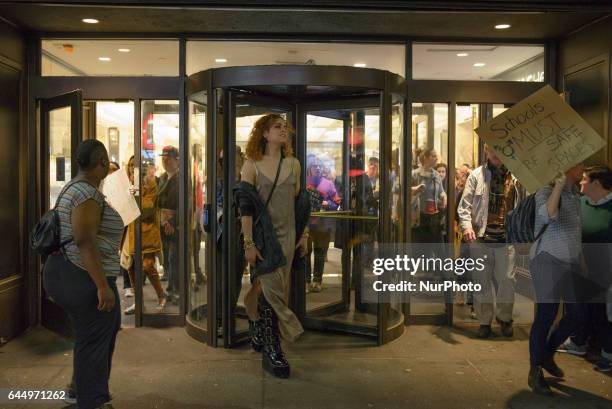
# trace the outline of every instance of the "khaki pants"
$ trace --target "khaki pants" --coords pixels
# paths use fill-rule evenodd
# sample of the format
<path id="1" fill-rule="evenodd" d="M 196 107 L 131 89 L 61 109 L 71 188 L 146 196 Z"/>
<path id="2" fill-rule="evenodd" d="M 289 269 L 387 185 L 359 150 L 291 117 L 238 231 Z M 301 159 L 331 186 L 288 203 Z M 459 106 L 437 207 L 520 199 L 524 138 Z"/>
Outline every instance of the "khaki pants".
<path id="1" fill-rule="evenodd" d="M 474 306 L 477 317 L 481 325 L 490 325 L 495 315 L 498 320 L 507 322 L 512 320 L 516 281 L 514 275 L 515 253 L 515 247 L 503 244 L 498 247 L 491 247 L 479 242 L 469 247 L 472 259 L 485 258 L 485 268 L 481 271 L 474 270 L 473 275 L 474 284 L 480 284 L 482 287 L 480 292 L 474 292 Z M 494 300 L 497 309 L 494 315 Z"/>

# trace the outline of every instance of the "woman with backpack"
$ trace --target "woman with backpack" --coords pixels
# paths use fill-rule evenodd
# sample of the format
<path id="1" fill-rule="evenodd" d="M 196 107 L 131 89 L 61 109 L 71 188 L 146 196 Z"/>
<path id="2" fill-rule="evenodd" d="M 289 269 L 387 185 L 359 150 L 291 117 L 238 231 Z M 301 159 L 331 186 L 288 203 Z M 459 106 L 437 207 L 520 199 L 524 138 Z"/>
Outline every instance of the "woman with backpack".
<path id="1" fill-rule="evenodd" d="M 553 186 L 546 186 L 537 192 L 535 198 L 535 232 L 544 231 L 533 244 L 530 250 L 530 270 L 535 290 L 537 306 L 533 323 L 531 329 L 529 347 L 531 365 L 527 383 L 536 394 L 553 395 L 550 387 L 543 375 L 543 369 L 555 377 L 563 378 L 564 373 L 556 364 L 553 359 L 556 348 L 575 330 L 577 309 L 575 287 L 578 277 L 583 269 L 581 236 L 580 199 L 577 189 L 577 183 L 581 180 L 584 167 L 580 163 L 562 174 L 553 182 Z M 566 313 L 554 329 L 552 328 L 561 301 L 563 299 Z"/>
<path id="2" fill-rule="evenodd" d="M 108 154 L 103 144 L 96 140 L 87 140 L 80 143 L 75 154 L 79 169 L 78 174 L 63 189 L 58 198 L 56 210 L 59 216 L 60 242 L 68 242 L 61 250 L 50 255 L 45 264 L 43 274 L 43 285 L 48 296 L 68 313 L 74 326 L 75 337 L 73 378 L 76 388 L 77 405 L 79 409 L 111 408 L 108 385 L 115 342 L 121 319 L 116 279 L 120 275 L 119 248 L 124 230 L 123 222 L 119 214 L 105 202 L 105 197 L 98 189 L 100 182 L 108 175 L 109 163 Z"/>

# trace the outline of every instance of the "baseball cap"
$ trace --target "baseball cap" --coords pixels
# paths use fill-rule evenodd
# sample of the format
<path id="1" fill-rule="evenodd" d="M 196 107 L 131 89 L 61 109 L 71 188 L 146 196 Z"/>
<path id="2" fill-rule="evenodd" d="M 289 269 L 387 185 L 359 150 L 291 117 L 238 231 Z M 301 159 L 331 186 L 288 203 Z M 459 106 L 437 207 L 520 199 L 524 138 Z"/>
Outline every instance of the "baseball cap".
<path id="1" fill-rule="evenodd" d="M 169 145 L 163 148 L 162 153 L 158 156 L 168 156 L 176 158 L 180 157 L 179 156 L 179 152 L 177 148 L 173 146 Z"/>

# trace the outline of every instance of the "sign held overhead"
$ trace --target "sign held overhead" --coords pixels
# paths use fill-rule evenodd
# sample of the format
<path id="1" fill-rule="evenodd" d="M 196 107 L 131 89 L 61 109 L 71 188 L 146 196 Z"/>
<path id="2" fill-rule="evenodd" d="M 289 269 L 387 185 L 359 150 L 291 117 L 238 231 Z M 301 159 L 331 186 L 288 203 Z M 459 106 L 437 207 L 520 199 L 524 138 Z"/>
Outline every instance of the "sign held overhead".
<path id="1" fill-rule="evenodd" d="M 515 175 L 528 191 L 533 192 L 550 182 L 559 172 L 563 172 L 594 154 L 605 145 L 604 140 L 567 104 L 559 96 L 553 88 L 547 85 L 477 129 L 476 132 L 495 152 L 508 169 Z"/>

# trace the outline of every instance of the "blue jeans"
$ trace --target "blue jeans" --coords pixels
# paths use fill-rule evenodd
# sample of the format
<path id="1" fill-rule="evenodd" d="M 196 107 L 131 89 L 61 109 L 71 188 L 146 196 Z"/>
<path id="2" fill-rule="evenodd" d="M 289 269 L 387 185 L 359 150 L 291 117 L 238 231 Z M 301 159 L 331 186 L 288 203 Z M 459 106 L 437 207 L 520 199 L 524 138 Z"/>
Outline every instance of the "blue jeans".
<path id="1" fill-rule="evenodd" d="M 43 273 L 43 284 L 47 294 L 67 312 L 74 326 L 75 338 L 73 369 L 73 378 L 75 385 L 79 409 L 93 409 L 110 400 L 108 385 L 111 370 L 112 356 L 114 351 L 116 336 L 121 324 L 120 300 L 116 285 L 116 277 L 107 277 L 109 285 L 115 295 L 115 305 L 112 311 L 108 312 L 98 310 L 97 288 L 87 272 L 68 261 L 61 255 L 52 255 L 46 261 Z"/>
<path id="2" fill-rule="evenodd" d="M 530 268 L 537 301 L 535 317 L 531 328 L 529 346 L 531 366 L 541 365 L 552 359 L 557 348 L 575 331 L 582 304 L 576 303 L 574 283 L 576 282 L 575 277 L 579 273 L 580 265 L 565 263 L 546 253 L 540 253 L 531 262 Z M 565 312 L 562 318 L 554 328 L 552 328 L 562 299 L 564 303 Z"/>

